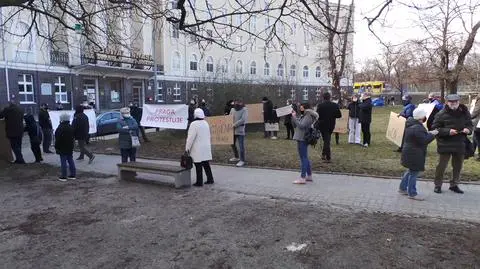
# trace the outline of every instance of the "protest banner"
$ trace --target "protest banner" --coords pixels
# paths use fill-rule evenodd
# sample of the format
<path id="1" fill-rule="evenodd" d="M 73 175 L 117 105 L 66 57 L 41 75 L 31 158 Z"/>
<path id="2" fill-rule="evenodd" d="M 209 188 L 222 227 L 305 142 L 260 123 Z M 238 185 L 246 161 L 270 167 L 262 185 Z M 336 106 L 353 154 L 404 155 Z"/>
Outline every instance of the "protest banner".
<path id="1" fill-rule="evenodd" d="M 211 135 L 211 141 L 212 145 L 232 145 L 234 141 L 233 115 L 227 115 L 225 116 L 206 117 L 206 121 L 209 123 Z"/>
<path id="2" fill-rule="evenodd" d="M 246 107 L 248 110 L 248 117 L 247 124 L 250 123 L 264 123 L 263 112 L 263 104 L 261 103 L 259 104 L 247 104 Z"/>
<path id="3" fill-rule="evenodd" d="M 339 133 L 344 134 L 348 133 L 348 124 L 349 114 L 349 110 L 345 109 L 341 109 L 342 117 L 337 119 L 336 118 L 336 123 L 334 131 L 334 133 Z"/>
<path id="4" fill-rule="evenodd" d="M 292 113 L 293 109 L 291 105 L 290 106 L 280 107 L 282 108 L 277 108 L 276 111 L 277 117 L 280 117 L 288 115 Z"/>
<path id="5" fill-rule="evenodd" d="M 72 123 L 75 112 L 76 111 L 70 110 L 62 110 L 56 111 L 49 111 L 50 118 L 52 123 L 53 133 L 56 129 L 60 123 L 60 115 L 64 114 L 68 114 L 70 117 L 70 122 Z M 95 134 L 97 131 L 97 124 L 95 111 L 92 109 L 86 109 L 85 111 L 84 109 L 84 114 L 88 117 L 89 123 L 89 134 Z"/>
<path id="6" fill-rule="evenodd" d="M 477 99 L 473 99 L 471 102 L 470 107 L 470 114 L 472 114 L 474 110 L 476 105 Z"/>
<path id="7" fill-rule="evenodd" d="M 427 129 L 427 124 L 428 120 L 430 117 L 435 107 L 435 104 L 431 104 L 421 103 L 423 104 L 419 104 L 417 108 L 420 108 L 426 111 L 427 113 L 427 121 L 423 124 Z"/>
<path id="8" fill-rule="evenodd" d="M 279 131 L 279 123 L 265 123 L 265 131 L 270 132 L 275 132 Z"/>
<path id="9" fill-rule="evenodd" d="M 13 157 L 10 143 L 6 135 L 5 125 L 5 121 L 4 120 L 0 120 L 0 160 L 5 160 L 3 161 L 11 162 L 13 161 Z"/>
<path id="10" fill-rule="evenodd" d="M 392 112 L 391 112 L 389 121 L 386 134 L 386 138 L 391 141 L 398 146 L 401 147 L 402 143 L 403 135 L 405 128 L 406 119 L 402 117 L 399 117 L 399 114 Z"/>
<path id="11" fill-rule="evenodd" d="M 170 129 L 180 129 L 184 130 L 187 129 L 188 123 L 188 106 L 183 104 L 179 105 L 162 105 L 144 104 L 143 107 L 143 113 L 141 121 L 141 125 L 145 127 L 152 127 Z"/>

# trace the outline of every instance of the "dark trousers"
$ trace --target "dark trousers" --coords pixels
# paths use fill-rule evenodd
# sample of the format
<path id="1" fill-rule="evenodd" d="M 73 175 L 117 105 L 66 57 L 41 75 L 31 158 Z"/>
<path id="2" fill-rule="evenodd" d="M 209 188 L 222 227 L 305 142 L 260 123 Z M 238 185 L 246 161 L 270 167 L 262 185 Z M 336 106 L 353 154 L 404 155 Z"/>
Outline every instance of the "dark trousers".
<path id="1" fill-rule="evenodd" d="M 135 148 L 130 148 L 128 149 L 121 149 L 121 162 L 124 163 L 128 162 L 129 158 L 131 163 L 136 161 L 136 153 L 137 149 Z"/>
<path id="2" fill-rule="evenodd" d="M 339 145 L 339 141 L 340 143 L 339 139 L 340 141 L 339 133 L 335 133 L 335 139 L 336 145 Z"/>
<path id="3" fill-rule="evenodd" d="M 458 154 L 460 153 L 449 153 L 443 154 L 439 154 L 439 162 L 436 168 L 435 179 L 435 187 L 442 187 L 443 179 L 446 169 L 451 158 L 452 167 L 453 171 L 452 174 L 452 178 L 450 182 L 451 187 L 459 185 L 460 179 L 460 174 L 463 167 L 464 157 L 464 153 Z"/>
<path id="4" fill-rule="evenodd" d="M 207 182 L 213 182 L 213 176 L 209 162 L 210 161 L 203 161 L 195 164 L 197 180 L 196 178 L 196 184 L 201 185 L 203 184 L 203 174 L 202 167 L 204 171 L 205 169 L 205 173 L 207 177 Z"/>
<path id="5" fill-rule="evenodd" d="M 331 160 L 331 140 L 332 132 L 331 132 L 328 130 L 320 130 L 321 132 L 323 142 L 322 157 L 328 160 Z"/>
<path id="6" fill-rule="evenodd" d="M 52 141 L 52 129 L 42 129 L 43 135 L 43 152 L 45 153 L 50 152 L 50 148 Z"/>
<path id="7" fill-rule="evenodd" d="M 61 169 L 61 177 L 65 178 L 66 176 L 67 178 L 67 165 L 68 163 L 68 168 L 70 172 L 69 176 L 71 177 L 75 177 L 76 175 L 76 169 L 72 154 L 67 155 L 61 154 L 60 153 Z"/>
<path id="8" fill-rule="evenodd" d="M 142 126 L 139 126 L 139 129 L 142 137 L 145 142 L 148 142 L 149 140 L 146 135 L 145 130 L 146 129 Z"/>
<path id="9" fill-rule="evenodd" d="M 367 144 L 369 145 L 371 144 L 371 140 L 370 125 L 372 123 L 363 123 L 362 121 L 361 126 L 363 137 L 363 144 Z"/>
<path id="10" fill-rule="evenodd" d="M 245 151 L 244 142 L 245 136 L 243 135 L 235 135 L 234 138 L 234 143 L 232 146 L 232 148 L 235 158 L 239 159 L 244 162 L 245 162 Z M 238 141 L 238 145 L 239 149 L 237 149 L 237 143 Z"/>
<path id="11" fill-rule="evenodd" d="M 15 161 L 18 162 L 23 163 L 25 162 L 22 153 L 22 136 L 18 136 L 20 137 L 9 137 L 11 148 L 15 156 Z"/>
<path id="12" fill-rule="evenodd" d="M 78 140 L 78 144 L 80 152 L 79 160 L 84 158 L 84 155 L 86 155 L 90 158 L 94 157 L 93 156 L 93 154 L 86 149 L 86 141 L 84 140 Z"/>
<path id="13" fill-rule="evenodd" d="M 38 162 L 42 161 L 43 160 L 41 152 L 40 144 L 42 144 L 39 142 L 31 142 L 31 147 L 32 153 L 33 153 L 35 157 L 35 161 Z"/>
<path id="14" fill-rule="evenodd" d="M 293 138 L 294 134 L 294 128 L 292 124 L 286 124 L 285 127 L 286 125 L 287 133 L 287 139 Z"/>

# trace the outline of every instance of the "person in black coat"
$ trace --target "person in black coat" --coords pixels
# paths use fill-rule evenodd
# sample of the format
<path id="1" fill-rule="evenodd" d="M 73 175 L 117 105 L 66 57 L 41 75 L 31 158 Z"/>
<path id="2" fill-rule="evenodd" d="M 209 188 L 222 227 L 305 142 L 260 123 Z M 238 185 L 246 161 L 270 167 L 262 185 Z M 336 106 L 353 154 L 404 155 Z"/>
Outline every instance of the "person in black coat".
<path id="1" fill-rule="evenodd" d="M 89 135 L 89 121 L 88 117 L 84 113 L 84 107 L 80 105 L 76 107 L 76 109 L 72 123 L 72 128 L 73 126 L 75 140 L 77 140 L 80 151 L 80 154 L 77 160 L 83 160 L 86 154 L 89 158 L 89 164 L 91 164 L 95 157 L 93 154 L 86 149 L 86 141 Z"/>
<path id="2" fill-rule="evenodd" d="M 360 111 L 358 99 L 358 96 L 354 95 L 353 97 L 352 95 L 352 100 L 349 104 L 348 106 L 349 114 L 349 119 L 348 123 L 349 127 L 349 133 L 348 142 L 351 144 L 361 144 L 361 125 L 359 119 L 360 115 Z"/>
<path id="3" fill-rule="evenodd" d="M 13 153 L 14 151 L 15 159 L 14 163 L 19 164 L 25 164 L 25 162 L 22 153 L 22 140 L 24 132 L 24 126 L 23 122 L 24 112 L 22 108 L 21 108 L 13 102 L 10 102 L 9 106 L 3 109 L 0 113 L 0 119 L 5 119 L 5 127 L 6 135 L 10 142 Z"/>
<path id="4" fill-rule="evenodd" d="M 323 102 L 317 105 L 317 113 L 319 116 L 317 124 L 317 129 L 319 129 L 322 135 L 323 143 L 322 156 L 322 160 L 329 162 L 331 161 L 331 136 L 335 128 L 336 119 L 342 117 L 342 115 L 338 104 L 331 102 L 331 96 L 329 92 L 325 92 L 323 95 Z"/>
<path id="5" fill-rule="evenodd" d="M 199 106 L 199 108 L 201 108 L 204 113 L 205 117 L 210 117 L 211 115 L 210 111 L 207 105 L 205 100 L 202 100 Z"/>
<path id="6" fill-rule="evenodd" d="M 368 93 L 364 93 L 361 97 L 362 102 L 359 106 L 360 112 L 359 118 L 361 126 L 363 137 L 363 143 L 364 147 L 368 147 L 371 143 L 371 136 L 370 127 L 372 119 L 372 107 L 373 109 L 372 101 L 369 94 Z"/>
<path id="7" fill-rule="evenodd" d="M 224 108 L 224 115 L 229 115 L 231 111 L 234 107 L 234 100 L 229 100 L 226 104 Z"/>
<path id="8" fill-rule="evenodd" d="M 139 125 L 139 130 L 144 142 L 150 142 L 146 134 L 145 129 L 142 125 L 141 127 L 141 120 L 143 113 L 143 109 L 139 107 L 139 105 L 136 101 L 135 103 L 131 103 L 129 107 L 131 116 L 134 118 L 137 123 L 138 127 Z"/>
<path id="9" fill-rule="evenodd" d="M 272 101 L 267 98 L 268 97 L 263 97 L 262 100 L 263 105 L 263 109 L 264 123 L 272 123 L 273 119 L 273 105 Z M 264 131 L 264 138 L 268 138 L 272 136 L 272 133 L 270 132 Z"/>
<path id="10" fill-rule="evenodd" d="M 401 161 L 402 166 L 408 169 L 404 174 L 401 181 L 399 189 L 399 193 L 406 195 L 410 198 L 416 200 L 422 200 L 424 199 L 417 196 L 416 183 L 417 178 L 420 172 L 425 170 L 425 164 L 428 144 L 432 142 L 438 132 L 435 130 L 428 133 L 423 125 L 427 120 L 427 112 L 420 108 L 418 108 L 413 111 L 413 117 L 407 119 L 404 137 L 404 146 L 402 150 Z"/>
<path id="11" fill-rule="evenodd" d="M 60 123 L 55 132 L 55 147 L 56 153 L 60 156 L 61 166 L 61 175 L 59 178 L 60 181 L 64 182 L 68 179 L 75 179 L 76 175 L 76 167 L 73 158 L 74 140 L 75 142 L 74 130 L 70 123 L 70 116 L 67 114 L 62 114 L 60 117 Z M 67 163 L 70 173 L 67 178 Z"/>
<path id="12" fill-rule="evenodd" d="M 52 140 L 52 124 L 48 110 L 49 110 L 48 104 L 45 103 L 41 105 L 41 106 L 39 114 L 39 124 L 42 129 L 43 137 L 43 152 L 46 153 L 51 153 L 50 148 Z"/>
<path id="13" fill-rule="evenodd" d="M 35 158 L 35 162 L 39 163 L 39 162 L 43 161 L 40 146 L 42 142 L 43 136 L 42 131 L 40 127 L 35 120 L 33 116 L 34 115 L 29 114 L 24 117 L 25 123 L 25 130 L 28 134 L 29 136 L 32 153 L 33 153 Z"/>
<path id="14" fill-rule="evenodd" d="M 287 130 L 287 138 L 285 139 L 289 140 L 293 139 L 294 133 L 294 128 L 292 122 L 292 114 L 287 114 L 289 115 L 286 115 L 284 120 L 284 124 Z M 291 100 L 287 100 L 287 106 L 292 106 L 292 110 L 295 111 L 296 111 L 296 105 L 292 105 L 292 101 Z"/>

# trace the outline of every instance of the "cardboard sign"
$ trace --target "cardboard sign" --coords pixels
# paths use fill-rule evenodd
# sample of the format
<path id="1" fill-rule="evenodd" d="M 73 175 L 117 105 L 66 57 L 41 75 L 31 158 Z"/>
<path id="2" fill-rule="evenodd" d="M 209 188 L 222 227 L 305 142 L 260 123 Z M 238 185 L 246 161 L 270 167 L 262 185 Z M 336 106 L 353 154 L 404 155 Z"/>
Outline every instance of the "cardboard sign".
<path id="1" fill-rule="evenodd" d="M 420 108 L 426 111 L 427 113 L 427 121 L 423 124 L 427 129 L 427 124 L 428 120 L 430 117 L 435 107 L 435 104 L 430 104 L 422 103 L 417 106 L 417 108 Z"/>
<path id="2" fill-rule="evenodd" d="M 477 99 L 473 99 L 470 105 L 470 114 L 472 114 L 474 110 L 476 105 Z"/>
<path id="3" fill-rule="evenodd" d="M 152 127 L 170 129 L 180 129 L 184 130 L 187 129 L 188 121 L 188 105 L 162 105 L 144 104 L 143 107 L 143 112 L 141 121 L 141 125 L 145 127 Z"/>
<path id="4" fill-rule="evenodd" d="M 52 123 L 53 133 L 56 129 L 60 123 L 60 115 L 64 114 L 68 114 L 70 117 L 70 123 L 72 123 L 75 111 L 71 110 L 62 110 L 58 111 L 49 111 L 50 118 Z M 88 118 L 89 122 L 89 134 L 95 134 L 97 131 L 97 124 L 95 111 L 92 109 L 86 109 L 85 108 L 84 113 Z"/>
<path id="5" fill-rule="evenodd" d="M 0 160 L 5 160 L 3 161 L 11 162 L 14 160 L 13 157 L 10 143 L 6 135 L 5 125 L 5 121 L 4 120 L 0 120 Z"/>
<path id="6" fill-rule="evenodd" d="M 349 114 L 349 110 L 345 109 L 341 109 L 342 117 L 343 118 L 340 118 L 336 119 L 336 123 L 334 131 L 334 133 L 339 133 L 344 134 L 348 133 L 348 124 Z"/>
<path id="7" fill-rule="evenodd" d="M 279 124 L 277 123 L 265 123 L 265 131 L 270 132 L 275 132 L 279 131 Z"/>
<path id="8" fill-rule="evenodd" d="M 291 105 L 290 106 L 286 106 L 284 107 L 278 108 L 275 110 L 278 118 L 279 117 L 280 117 L 288 115 L 292 113 L 293 109 Z"/>
<path id="9" fill-rule="evenodd" d="M 233 115 L 227 115 L 225 116 L 206 117 L 206 121 L 209 123 L 211 135 L 211 143 L 214 145 L 232 145 L 234 142 Z"/>
<path id="10" fill-rule="evenodd" d="M 263 110 L 263 104 L 261 103 L 259 104 L 247 104 L 246 107 L 248 110 L 248 117 L 247 124 L 250 123 L 264 123 Z"/>
<path id="11" fill-rule="evenodd" d="M 389 121 L 386 134 L 386 138 L 391 141 L 398 146 L 401 147 L 402 143 L 403 135 L 405 128 L 406 119 L 402 117 L 397 117 L 400 115 L 399 114 L 392 112 L 391 112 Z"/>

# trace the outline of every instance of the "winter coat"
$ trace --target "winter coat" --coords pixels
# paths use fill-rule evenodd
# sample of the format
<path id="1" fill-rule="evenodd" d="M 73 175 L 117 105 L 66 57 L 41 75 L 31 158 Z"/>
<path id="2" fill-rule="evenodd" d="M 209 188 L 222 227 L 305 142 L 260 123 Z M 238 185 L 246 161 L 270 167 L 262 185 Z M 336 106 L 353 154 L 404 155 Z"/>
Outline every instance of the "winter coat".
<path id="1" fill-rule="evenodd" d="M 4 118 L 5 120 L 5 128 L 6 134 L 8 138 L 14 138 L 23 136 L 24 130 L 24 126 L 23 122 L 24 118 L 24 113 L 23 109 L 16 105 L 12 104 L 11 105 L 7 107 L 1 112 L 0 113 L 0 119 Z"/>
<path id="2" fill-rule="evenodd" d="M 41 109 L 39 113 L 39 124 L 42 129 L 52 129 L 52 125 L 48 110 L 44 109 Z"/>
<path id="3" fill-rule="evenodd" d="M 415 109 L 415 105 L 410 102 L 409 102 L 404 106 L 403 111 L 399 115 L 407 119 L 413 116 L 413 112 Z"/>
<path id="4" fill-rule="evenodd" d="M 450 129 L 454 129 L 461 133 L 464 128 L 469 129 L 471 134 L 473 130 L 473 125 L 470 114 L 467 107 L 461 103 L 457 110 L 452 110 L 447 106 L 441 111 L 436 115 L 433 123 L 432 128 L 437 130 L 440 132 L 437 136 L 437 150 L 439 154 L 446 153 L 454 153 L 465 154 L 465 143 L 466 135 L 462 133 L 452 136 L 450 134 Z"/>
<path id="5" fill-rule="evenodd" d="M 28 134 L 30 139 L 30 143 L 33 144 L 39 144 L 41 143 L 43 138 L 43 134 L 41 129 L 37 122 L 35 120 L 33 116 L 34 115 L 27 115 L 24 117 L 25 121 L 25 130 Z"/>
<path id="6" fill-rule="evenodd" d="M 225 105 L 224 110 L 224 115 L 229 115 L 231 111 L 233 108 L 233 106 L 229 103 Z"/>
<path id="7" fill-rule="evenodd" d="M 477 98 L 477 101 L 475 106 L 471 115 L 473 126 L 474 129 L 475 127 L 476 132 L 479 131 L 480 131 L 480 128 L 477 128 L 477 126 L 480 120 L 480 99 Z"/>
<path id="8" fill-rule="evenodd" d="M 272 111 L 272 123 L 279 123 L 280 121 L 280 119 L 277 115 L 277 113 L 275 109 Z"/>
<path id="9" fill-rule="evenodd" d="M 130 106 L 130 112 L 131 116 L 135 119 L 138 125 L 140 125 L 141 120 L 143 113 L 143 109 L 136 106 L 132 106 L 131 108 Z"/>
<path id="10" fill-rule="evenodd" d="M 211 114 L 207 106 L 206 105 L 203 105 L 199 107 L 203 110 L 205 116 L 208 117 L 212 116 L 211 115 Z"/>
<path id="11" fill-rule="evenodd" d="M 368 99 L 363 100 L 363 102 L 359 104 L 360 113 L 359 114 L 359 119 L 360 123 L 368 124 L 371 123 L 372 119 L 372 107 L 373 107 L 371 98 L 366 98 Z"/>
<path id="12" fill-rule="evenodd" d="M 336 120 L 337 118 L 341 118 L 342 116 L 339 106 L 337 104 L 330 101 L 325 101 L 318 105 L 317 107 L 318 121 L 317 125 L 319 130 L 324 131 L 326 131 L 332 133 L 335 128 Z"/>
<path id="13" fill-rule="evenodd" d="M 319 116 L 315 111 L 311 109 L 306 109 L 308 110 L 305 110 L 303 115 L 301 114 L 297 114 L 297 117 L 293 117 L 292 120 L 293 125 L 295 129 L 293 140 L 300 141 L 304 141 L 306 131 L 318 120 Z"/>
<path id="14" fill-rule="evenodd" d="M 428 144 L 432 142 L 435 138 L 432 134 L 428 133 L 423 124 L 413 118 L 409 118 L 406 123 L 406 127 L 405 131 L 403 148 L 402 149 L 401 161 L 401 165 L 413 171 L 424 171 Z"/>
<path id="15" fill-rule="evenodd" d="M 360 114 L 359 102 L 352 102 L 348 104 L 349 116 L 351 118 L 359 118 Z"/>
<path id="16" fill-rule="evenodd" d="M 210 128 L 208 122 L 204 120 L 197 119 L 191 123 L 188 133 L 185 149 L 187 151 L 189 151 L 194 163 L 199 163 L 203 161 L 208 161 L 212 160 L 211 139 Z"/>
<path id="17" fill-rule="evenodd" d="M 72 123 L 72 126 L 74 130 L 74 136 L 76 140 L 87 140 L 89 135 L 89 120 L 87 116 L 82 112 L 80 113 L 75 113 L 74 116 Z"/>
<path id="18" fill-rule="evenodd" d="M 139 127 L 137 121 L 132 117 L 125 117 L 120 120 L 117 124 L 117 130 L 119 134 L 119 148 L 122 149 L 128 149 L 132 148 L 132 135 L 134 136 L 138 136 L 139 134 Z"/>
<path id="19" fill-rule="evenodd" d="M 272 101 L 268 100 L 264 103 L 263 104 L 263 109 L 264 123 L 272 123 L 273 119 L 273 105 Z"/>
<path id="20" fill-rule="evenodd" d="M 55 131 L 55 149 L 57 154 L 62 155 L 72 155 L 73 153 L 75 137 L 74 136 L 74 130 L 72 126 L 71 126 L 69 122 L 61 122 Z"/>
<path id="21" fill-rule="evenodd" d="M 231 115 L 232 113 L 233 115 L 233 119 L 234 135 L 241 135 L 245 136 L 246 132 L 245 131 L 245 125 L 247 124 L 248 116 L 248 110 L 246 107 L 242 107 L 240 110 L 232 109 Z"/>

